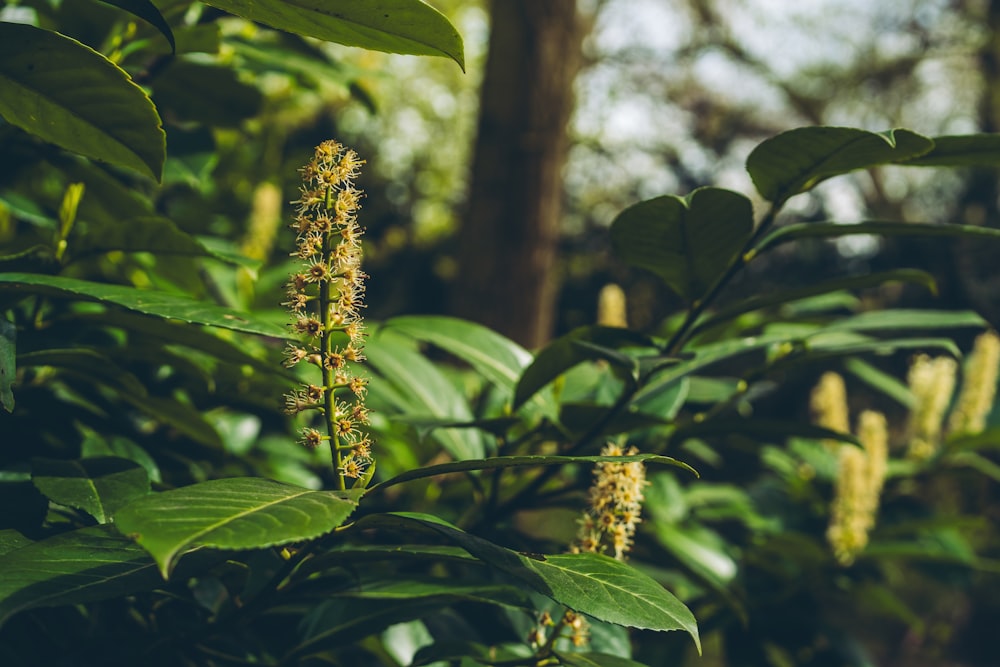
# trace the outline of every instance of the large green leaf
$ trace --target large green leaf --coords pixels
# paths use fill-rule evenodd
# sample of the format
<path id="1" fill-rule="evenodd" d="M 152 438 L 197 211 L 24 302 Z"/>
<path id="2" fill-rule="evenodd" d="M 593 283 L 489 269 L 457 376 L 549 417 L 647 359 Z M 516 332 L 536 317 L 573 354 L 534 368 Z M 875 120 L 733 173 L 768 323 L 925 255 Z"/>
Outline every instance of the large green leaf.
<path id="1" fill-rule="evenodd" d="M 394 53 L 443 56 L 451 58 L 464 69 L 464 49 L 461 36 L 446 18 L 436 10 L 420 0 L 368 0 L 364 2 L 353 0 L 257 0 L 253 3 L 242 0 L 206 0 L 208 4 L 240 16 L 286 31 L 352 46 Z"/>
<path id="2" fill-rule="evenodd" d="M 895 222 L 888 221 L 869 221 L 855 224 L 825 223 L 802 223 L 786 225 L 777 229 L 764 238 L 754 251 L 758 254 L 781 244 L 805 238 L 837 238 L 855 235 L 901 236 L 911 237 L 930 236 L 955 237 L 996 241 L 1000 240 L 1000 230 L 997 229 L 968 225 Z"/>
<path id="3" fill-rule="evenodd" d="M 399 525 L 405 527 L 414 523 L 441 534 L 481 560 L 519 579 L 537 591 L 563 605 L 603 621 L 629 627 L 662 631 L 683 630 L 689 633 L 701 651 L 696 620 L 686 606 L 654 580 L 623 562 L 599 554 L 525 555 L 509 550 L 465 532 L 433 516 L 404 512 L 387 515 L 374 515 L 367 518 L 365 525 Z"/>
<path id="4" fill-rule="evenodd" d="M 32 481 L 45 496 L 56 503 L 85 511 L 101 523 L 107 523 L 116 511 L 133 500 L 150 492 L 150 482 L 146 470 L 139 464 L 124 458 L 110 457 L 74 460 L 32 459 Z"/>
<path id="5" fill-rule="evenodd" d="M 19 611 L 32 608 L 86 602 L 110 598 L 156 587 L 161 581 L 154 562 L 142 548 L 122 536 L 109 525 L 81 529 L 33 543 L 0 556 L 0 625 Z"/>
<path id="6" fill-rule="evenodd" d="M 559 658 L 561 664 L 567 667 L 646 667 L 644 664 L 630 659 L 604 653 L 590 652 L 573 653 L 560 651 L 554 654 Z"/>
<path id="7" fill-rule="evenodd" d="M 155 27 L 166 39 L 170 45 L 172 53 L 176 51 L 176 47 L 174 37 L 169 25 L 165 20 L 155 5 L 149 0 L 101 0 L 104 2 L 120 8 L 146 21 Z"/>
<path id="8" fill-rule="evenodd" d="M 111 224 L 101 222 L 96 223 L 80 219 L 74 226 L 68 241 L 68 248 L 70 256 L 75 259 L 82 256 L 113 251 L 132 252 L 153 252 L 159 256 L 174 255 L 213 257 L 223 260 L 227 259 L 214 254 L 197 240 L 179 228 L 172 220 L 157 216 L 141 216 L 123 220 L 118 218 Z"/>
<path id="9" fill-rule="evenodd" d="M 934 148 L 925 154 L 901 163 L 907 166 L 942 166 L 957 167 L 962 166 L 985 167 L 1000 167 L 1000 134 L 984 134 L 958 135 L 934 137 Z"/>
<path id="10" fill-rule="evenodd" d="M 56 33 L 26 25 L 0 22 L 0 114 L 10 123 L 59 146 L 86 156 L 143 172 L 159 180 L 165 158 L 165 138 L 156 109 L 141 88 L 133 83 L 125 72 L 100 54 L 79 42 Z"/>
<path id="11" fill-rule="evenodd" d="M 745 196 L 728 190 L 716 188 L 699 188 L 686 197 L 663 196 L 635 204 L 618 215 L 611 227 L 611 239 L 616 252 L 626 263 L 655 272 L 677 293 L 691 303 L 703 297 L 742 249 L 753 230 L 752 204 Z"/>
<path id="12" fill-rule="evenodd" d="M 121 532 L 133 538 L 154 557 L 164 578 L 168 577 L 182 551 L 199 546 L 232 550 L 255 549 L 317 538 L 339 527 L 355 509 L 361 491 L 315 491 L 258 478 L 230 478 L 214 480 L 140 498 L 120 510 L 114 517 L 115 524 Z"/>
<path id="13" fill-rule="evenodd" d="M 257 115 L 260 111 L 265 98 L 257 86 L 242 81 L 234 68 L 182 59 L 175 59 L 158 74 L 154 82 L 153 99 L 157 106 L 168 118 L 220 127 L 237 128 L 244 121 Z"/>
<path id="14" fill-rule="evenodd" d="M 272 337 L 289 338 L 289 333 L 286 328 L 262 320 L 250 320 L 252 316 L 246 313 L 177 295 L 151 290 L 144 290 L 125 286 L 99 283 L 57 276 L 23 273 L 0 273 L 0 291 L 14 291 L 26 294 L 41 294 L 60 297 L 71 297 L 111 304 L 148 315 L 170 320 L 179 320 L 190 323 L 201 324 Z"/>
<path id="15" fill-rule="evenodd" d="M 16 326 L 4 317 L 0 315 L 0 405 L 9 413 L 14 411 L 14 399 L 12 387 L 15 378 L 16 364 Z"/>
<path id="16" fill-rule="evenodd" d="M 747 168 L 758 191 L 769 201 L 782 202 L 790 197 L 810 189 L 822 181 L 830 177 L 882 164 L 905 161 L 926 153 L 933 148 L 934 142 L 930 139 L 905 129 L 890 130 L 882 133 L 875 133 L 853 128 L 820 126 L 793 129 L 766 140 L 753 150 L 747 160 Z"/>

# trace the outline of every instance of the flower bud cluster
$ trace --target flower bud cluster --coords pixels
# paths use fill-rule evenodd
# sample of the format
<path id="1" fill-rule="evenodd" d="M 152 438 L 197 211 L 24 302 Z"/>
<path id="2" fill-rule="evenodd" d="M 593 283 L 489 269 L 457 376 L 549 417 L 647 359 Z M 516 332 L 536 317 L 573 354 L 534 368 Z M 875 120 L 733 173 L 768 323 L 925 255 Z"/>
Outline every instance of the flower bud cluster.
<path id="1" fill-rule="evenodd" d="M 1000 364 L 1000 337 L 995 332 L 989 331 L 977 337 L 973 345 L 973 349 L 964 366 L 962 387 L 955 406 L 949 418 L 948 427 L 949 434 L 975 434 L 980 432 L 986 427 L 986 420 L 993 407 Z"/>
<path id="2" fill-rule="evenodd" d="M 363 193 L 352 185 L 363 162 L 353 151 L 330 139 L 317 146 L 312 160 L 302 169 L 303 183 L 292 228 L 296 231 L 296 251 L 292 254 L 303 262 L 286 284 L 286 300 L 282 303 L 292 314 L 292 328 L 303 340 L 286 348 L 285 365 L 291 367 L 302 362 L 315 366 L 323 380 L 316 384 L 306 384 L 285 396 L 285 411 L 291 416 L 310 409 L 324 414 L 326 433 L 313 428 L 302 429 L 300 443 L 312 449 L 324 441 L 330 441 L 336 467 L 342 482 L 344 477 L 357 478 L 372 464 L 371 441 L 363 430 L 369 421 L 365 400 L 367 381 L 352 372 L 353 364 L 364 361 L 364 324 L 361 315 L 367 275 L 361 269 L 361 229 L 356 216 Z"/>
<path id="3" fill-rule="evenodd" d="M 609 545 L 616 560 L 624 560 L 632 545 L 636 527 L 640 520 L 641 506 L 643 499 L 643 489 L 646 485 L 644 465 L 640 462 L 615 463 L 606 462 L 595 464 L 594 481 L 589 493 L 589 507 L 581 521 L 576 542 L 570 547 L 573 553 L 586 552 L 603 553 Z M 627 451 L 615 443 L 607 443 L 600 453 L 604 456 L 621 456 L 638 454 L 638 450 L 631 446 Z"/>
<path id="4" fill-rule="evenodd" d="M 932 358 L 926 355 L 919 355 L 912 360 L 908 375 L 908 384 L 914 399 L 909 419 L 908 430 L 909 442 L 908 457 L 916 459 L 928 459 L 936 452 L 940 443 L 943 418 L 951 400 L 956 382 L 957 362 L 949 357 Z"/>

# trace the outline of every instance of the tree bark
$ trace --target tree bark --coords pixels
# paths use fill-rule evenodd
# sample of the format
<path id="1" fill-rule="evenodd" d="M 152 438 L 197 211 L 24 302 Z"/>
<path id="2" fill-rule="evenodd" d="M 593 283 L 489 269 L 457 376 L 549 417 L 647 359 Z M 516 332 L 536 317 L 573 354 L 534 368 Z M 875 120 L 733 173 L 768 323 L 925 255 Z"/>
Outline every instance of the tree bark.
<path id="1" fill-rule="evenodd" d="M 458 241 L 458 275 L 453 294 L 453 310 L 458 315 L 484 324 L 528 347 L 539 347 L 552 336 L 557 283 L 555 268 L 562 194 L 562 172 L 568 143 L 567 127 L 574 103 L 573 83 L 580 66 L 584 24 L 577 12 L 575 0 L 493 0 L 491 7 L 491 35 L 482 89 L 478 131 L 473 160 L 469 199 Z"/>

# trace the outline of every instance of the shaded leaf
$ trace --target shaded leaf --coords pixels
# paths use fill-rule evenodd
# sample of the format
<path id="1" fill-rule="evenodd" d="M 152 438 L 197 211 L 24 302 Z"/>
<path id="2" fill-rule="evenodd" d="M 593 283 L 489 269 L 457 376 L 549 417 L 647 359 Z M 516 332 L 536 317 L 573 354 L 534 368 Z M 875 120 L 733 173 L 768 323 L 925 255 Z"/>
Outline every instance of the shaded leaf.
<path id="1" fill-rule="evenodd" d="M 152 252 L 160 256 L 173 255 L 212 257 L 225 261 L 230 259 L 212 252 L 193 237 L 180 229 L 171 219 L 155 216 L 142 216 L 123 220 L 114 220 L 112 224 L 95 224 L 82 219 L 76 223 L 68 242 L 70 255 L 75 259 L 82 256 L 112 251 L 135 252 Z"/>
<path id="2" fill-rule="evenodd" d="M 876 221 L 868 221 L 855 224 L 844 224 L 828 222 L 820 223 L 804 223 L 785 225 L 772 232 L 759 243 L 754 252 L 760 253 L 781 244 L 805 238 L 838 238 L 854 235 L 901 236 L 912 237 L 951 237 L 1000 241 L 1000 229 L 969 225 Z"/>
<path id="3" fill-rule="evenodd" d="M 120 306 L 130 310 L 161 318 L 178 320 L 278 338 L 289 338 L 288 328 L 260 320 L 252 320 L 250 314 L 177 295 L 153 290 L 144 290 L 125 286 L 99 283 L 65 277 L 23 273 L 0 273 L 0 290 L 65 297 L 73 297 Z"/>
<path id="4" fill-rule="evenodd" d="M 73 39 L 28 25 L 0 22 L 0 113 L 8 122 L 65 149 L 160 178 L 165 157 L 165 137 L 155 108 L 141 88 L 133 83 L 125 72 L 102 55 Z"/>
<path id="5" fill-rule="evenodd" d="M 856 437 L 851 434 L 834 431 L 811 423 L 752 418 L 714 418 L 701 422 L 694 422 L 680 426 L 670 437 L 670 442 L 678 443 L 688 438 L 697 438 L 718 435 L 738 434 L 748 436 L 761 441 L 782 442 L 787 438 L 792 437 L 840 441 L 860 445 Z"/>
<path id="6" fill-rule="evenodd" d="M 90 348 L 71 348 L 67 349 L 50 349 L 24 353 L 19 358 L 20 365 L 26 367 L 49 366 L 73 373 L 89 381 L 103 384 L 127 396 L 145 397 L 147 393 L 145 386 L 131 373 L 126 371 L 104 354 Z"/>
<path id="7" fill-rule="evenodd" d="M 790 197 L 810 189 L 827 178 L 882 164 L 905 161 L 926 153 L 933 148 L 934 142 L 930 139 L 905 129 L 890 130 L 882 133 L 875 133 L 853 128 L 819 126 L 798 128 L 780 134 L 761 143 L 752 151 L 747 160 L 747 169 L 758 191 L 769 201 L 782 202 Z"/>
<path id="8" fill-rule="evenodd" d="M 611 227 L 611 240 L 616 253 L 627 263 L 651 271 L 661 277 L 671 289 L 690 303 L 703 297 L 741 251 L 753 230 L 753 214 L 750 200 L 740 194 L 724 189 L 706 187 L 697 189 L 686 197 L 664 196 L 635 204 L 618 215 Z"/>
<path id="9" fill-rule="evenodd" d="M 974 311 L 944 311 L 909 309 L 892 309 L 865 312 L 841 319 L 825 327 L 823 331 L 859 331 L 864 332 L 973 327 L 987 327 L 988 323 Z"/>
<path id="10" fill-rule="evenodd" d="M 236 550 L 261 548 L 316 538 L 340 526 L 357 505 L 358 492 L 315 491 L 258 478 L 231 478 L 210 481 L 143 497 L 122 508 L 114 517 L 116 528 L 134 539 L 154 557 L 164 578 L 168 577 L 182 551 L 199 546 Z"/>
<path id="11" fill-rule="evenodd" d="M 0 316 L 0 405 L 9 413 L 14 411 L 14 398 L 12 390 L 12 385 L 15 379 L 16 369 L 16 326 L 5 317 Z"/>
<path id="12" fill-rule="evenodd" d="M 239 0 L 208 0 L 207 4 L 248 19 L 290 32 L 348 45 L 394 53 L 443 56 L 451 58 L 464 69 L 464 49 L 461 36 L 442 14 L 420 0 L 371 0 L 361 3 L 351 0 L 258 0 L 250 4 Z"/>
<path id="13" fill-rule="evenodd" d="M 101 0 L 104 2 L 120 8 L 140 18 L 154 26 L 166 39 L 170 45 L 172 53 L 176 51 L 176 47 L 174 37 L 170 27 L 164 19 L 155 5 L 149 0 Z"/>
<path id="14" fill-rule="evenodd" d="M 12 529 L 0 529 L 0 556 L 33 543 L 32 541 L 23 535 L 19 531 Z"/>
<path id="15" fill-rule="evenodd" d="M 153 100 L 166 117 L 182 121 L 202 123 L 219 127 L 238 127 L 244 120 L 256 116 L 260 111 L 265 97 L 256 86 L 243 82 L 232 67 L 204 63 L 181 59 L 175 59 L 158 74 L 154 83 Z"/>
<path id="16" fill-rule="evenodd" d="M 604 653 L 592 652 L 570 653 L 557 651 L 555 654 L 559 659 L 561 664 L 567 667 L 646 667 L 646 665 L 630 659 Z"/>
<path id="17" fill-rule="evenodd" d="M 32 482 L 49 499 L 59 504 L 85 511 L 101 523 L 107 523 L 118 509 L 140 496 L 147 494 L 150 489 L 150 481 L 145 469 L 137 463 L 127 459 L 112 457 L 102 457 L 74 460 L 32 459 Z"/>
<path id="18" fill-rule="evenodd" d="M 906 166 L 940 166 L 959 167 L 963 166 L 982 167 L 1000 167 L 1000 134 L 983 134 L 957 135 L 933 137 L 934 148 L 921 156 L 904 161 L 902 164 Z"/>

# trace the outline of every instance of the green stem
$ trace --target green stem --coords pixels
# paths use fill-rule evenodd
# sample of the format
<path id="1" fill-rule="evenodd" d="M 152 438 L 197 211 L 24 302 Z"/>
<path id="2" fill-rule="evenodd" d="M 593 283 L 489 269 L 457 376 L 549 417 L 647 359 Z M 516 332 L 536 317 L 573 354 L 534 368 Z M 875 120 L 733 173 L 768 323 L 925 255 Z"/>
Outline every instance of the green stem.
<path id="1" fill-rule="evenodd" d="M 337 411 L 334 386 L 335 372 L 327 363 L 333 350 L 333 339 L 330 318 L 332 299 L 332 279 L 327 278 L 319 281 L 319 298 L 320 320 L 322 324 L 321 341 L 322 360 L 321 364 L 324 392 L 324 419 L 330 442 L 332 464 L 336 474 L 338 487 L 341 491 L 346 489 L 346 479 L 342 471 L 343 459 L 336 425 Z M 328 267 L 332 265 L 332 235 L 326 235 L 323 242 L 322 260 Z M 332 207 L 333 189 L 328 188 L 326 194 L 326 206 L 328 210 Z"/>

